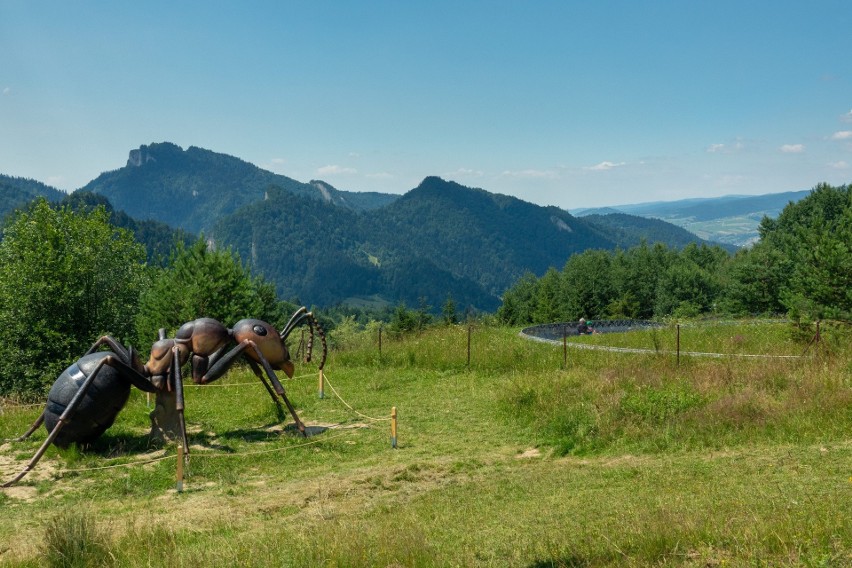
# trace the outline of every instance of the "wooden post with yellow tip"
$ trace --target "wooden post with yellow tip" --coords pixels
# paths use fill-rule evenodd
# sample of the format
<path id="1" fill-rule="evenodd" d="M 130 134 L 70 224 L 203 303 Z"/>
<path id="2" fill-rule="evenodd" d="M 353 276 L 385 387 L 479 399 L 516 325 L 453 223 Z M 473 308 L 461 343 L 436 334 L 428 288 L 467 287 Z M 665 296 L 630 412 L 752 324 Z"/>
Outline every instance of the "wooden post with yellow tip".
<path id="1" fill-rule="evenodd" d="M 397 408 L 392 406 L 391 415 L 391 446 L 393 449 L 397 449 Z"/>
<path id="2" fill-rule="evenodd" d="M 176 489 L 179 494 L 183 491 L 184 463 L 184 449 L 182 445 L 178 443 L 177 450 L 176 482 Z"/>

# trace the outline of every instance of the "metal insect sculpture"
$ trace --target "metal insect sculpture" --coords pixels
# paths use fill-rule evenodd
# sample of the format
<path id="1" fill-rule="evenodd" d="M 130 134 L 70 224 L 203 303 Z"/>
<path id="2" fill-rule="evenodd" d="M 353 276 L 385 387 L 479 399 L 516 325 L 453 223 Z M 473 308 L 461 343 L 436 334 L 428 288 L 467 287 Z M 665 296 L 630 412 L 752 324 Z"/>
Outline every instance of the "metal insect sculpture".
<path id="1" fill-rule="evenodd" d="M 201 318 L 185 324 L 179 328 L 175 336 L 175 344 L 184 348 L 192 354 L 192 379 L 197 384 L 206 384 L 219 379 L 240 356 L 244 356 L 255 374 L 262 383 L 280 410 L 280 399 L 284 401 L 300 432 L 305 436 L 305 429 L 274 371 L 281 370 L 291 379 L 295 369 L 285 342 L 291 332 L 300 325 L 307 323 L 310 331 L 306 349 L 306 361 L 311 362 L 314 334 L 319 335 L 322 345 L 322 355 L 318 368 L 323 369 L 327 353 L 327 345 L 323 331 L 313 314 L 302 306 L 292 317 L 280 333 L 271 324 L 255 319 L 244 319 L 236 323 L 232 329 L 228 329 L 218 321 L 210 318 Z M 225 350 L 235 344 L 230 350 Z"/>
<path id="2" fill-rule="evenodd" d="M 204 318 L 182 325 L 173 339 L 167 338 L 161 329 L 159 340 L 153 344 L 148 362 L 142 365 L 137 352 L 131 347 L 126 347 L 110 336 L 103 336 L 95 342 L 86 354 L 70 366 L 59 376 L 49 392 L 45 410 L 26 432 L 16 440 L 24 440 L 44 423 L 49 435 L 23 471 L 0 487 L 9 487 L 25 476 L 39 461 L 51 443 L 63 448 L 73 443 L 86 444 L 95 440 L 111 426 L 128 399 L 132 385 L 149 393 L 173 392 L 183 446 L 188 449 L 184 412 L 183 382 L 180 369 L 191 356 L 193 381 L 203 385 L 219 378 L 244 353 L 251 367 L 281 410 L 278 395 L 284 400 L 300 432 L 305 435 L 304 426 L 287 398 L 273 370 L 282 370 L 291 378 L 295 369 L 284 341 L 294 328 L 305 323 L 311 328 L 305 359 L 310 362 L 314 332 L 320 336 L 323 348 L 320 370 L 325 363 L 327 348 L 322 328 L 312 314 L 303 307 L 296 312 L 280 334 L 270 324 L 257 320 L 241 320 L 230 330 L 211 318 Z M 274 391 L 265 380 L 257 364 L 262 366 L 273 386 Z M 105 344 L 110 351 L 98 351 Z M 225 352 L 235 342 L 235 347 Z"/>

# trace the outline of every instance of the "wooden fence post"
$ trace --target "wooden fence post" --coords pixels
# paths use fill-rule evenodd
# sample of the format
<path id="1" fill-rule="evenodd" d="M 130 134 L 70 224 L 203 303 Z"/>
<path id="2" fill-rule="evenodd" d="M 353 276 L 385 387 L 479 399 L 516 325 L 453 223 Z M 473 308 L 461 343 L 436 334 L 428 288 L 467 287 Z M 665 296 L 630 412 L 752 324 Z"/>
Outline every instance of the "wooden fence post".
<path id="1" fill-rule="evenodd" d="M 397 410 L 395 406 L 391 409 L 391 447 L 395 449 L 397 448 Z"/>
<path id="2" fill-rule="evenodd" d="M 319 397 L 320 399 L 324 399 L 324 376 L 323 371 L 324 370 L 320 369 L 318 378 L 319 382 Z"/>
<path id="3" fill-rule="evenodd" d="M 467 365 L 468 370 L 470 368 L 471 354 L 471 340 L 472 326 L 468 325 L 467 342 Z"/>
<path id="4" fill-rule="evenodd" d="M 677 339 L 676 343 L 677 355 L 677 366 L 681 365 L 680 364 L 680 324 L 677 324 Z"/>
<path id="5" fill-rule="evenodd" d="M 176 481 L 176 489 L 179 494 L 183 491 L 184 465 L 184 449 L 182 445 L 178 443 L 177 450 L 177 458 Z"/>

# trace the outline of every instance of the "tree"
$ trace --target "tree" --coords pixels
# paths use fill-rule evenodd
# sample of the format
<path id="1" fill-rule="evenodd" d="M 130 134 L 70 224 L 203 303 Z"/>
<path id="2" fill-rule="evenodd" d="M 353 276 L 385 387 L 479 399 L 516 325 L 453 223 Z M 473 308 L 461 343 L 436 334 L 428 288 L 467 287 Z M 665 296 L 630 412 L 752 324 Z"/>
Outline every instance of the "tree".
<path id="1" fill-rule="evenodd" d="M 212 250 L 203 238 L 199 239 L 188 248 L 179 243 L 172 255 L 169 266 L 158 273 L 153 284 L 142 296 L 136 324 L 137 337 L 140 342 L 149 343 L 157 338 L 157 329 L 165 328 L 170 336 L 184 323 L 202 317 L 211 317 L 229 326 L 244 318 L 256 318 L 265 320 L 280 328 L 288 315 L 277 300 L 272 285 L 258 277 L 254 277 L 231 250 Z"/>
<path id="2" fill-rule="evenodd" d="M 6 227 L 0 245 L 0 394 L 32 395 L 46 389 L 68 364 L 79 358 L 101 334 L 110 334 L 124 341 L 131 336 L 140 293 L 146 284 L 145 251 L 129 232 L 109 225 L 108 214 L 102 206 L 86 213 L 75 213 L 66 207 L 54 209 L 43 199 L 38 199 L 28 210 L 17 213 Z"/>
<path id="3" fill-rule="evenodd" d="M 458 319 L 455 301 L 454 300 L 451 294 L 448 294 L 445 302 L 442 308 L 442 320 L 445 325 L 453 325 L 458 323 Z"/>
<path id="4" fill-rule="evenodd" d="M 847 319 L 852 318 L 852 218 L 852 186 L 834 187 L 820 183 L 807 197 L 796 203 L 788 204 L 776 220 L 764 219 L 760 226 L 761 242 L 779 257 L 786 260 L 783 266 L 783 280 L 779 285 L 781 301 L 795 320 L 827 318 Z"/>

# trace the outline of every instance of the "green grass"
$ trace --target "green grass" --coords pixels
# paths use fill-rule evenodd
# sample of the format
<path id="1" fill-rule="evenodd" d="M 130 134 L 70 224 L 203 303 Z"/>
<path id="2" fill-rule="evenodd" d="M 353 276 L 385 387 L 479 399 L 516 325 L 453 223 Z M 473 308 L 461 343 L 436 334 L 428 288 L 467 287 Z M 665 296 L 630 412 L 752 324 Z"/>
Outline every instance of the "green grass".
<path id="1" fill-rule="evenodd" d="M 136 390 L 115 425 L 89 451 L 52 449 L 18 487 L 0 492 L 0 564 L 12 566 L 72 565 L 121 566 L 662 566 L 848 566 L 852 560 L 852 357 L 847 349 L 815 350 L 816 358 L 765 360 L 683 357 L 679 366 L 673 356 L 570 349 L 564 366 L 562 347 L 522 340 L 514 329 L 472 328 L 469 368 L 466 327 L 458 325 L 399 340 L 383 338 L 381 355 L 371 334 L 332 354 L 326 369 L 328 381 L 361 416 L 345 407 L 326 385 L 326 398 L 318 399 L 316 370 L 304 364 L 284 387 L 307 424 L 339 426 L 307 439 L 281 431 L 274 405 L 252 374 L 237 370 L 215 385 L 187 388 L 186 405 L 192 447 L 183 494 L 176 494 L 174 447 L 149 448 L 146 396 Z M 784 328 L 702 326 L 702 350 L 723 350 L 737 334 L 749 337 L 735 346 L 766 353 L 803 349 Z M 0 445 L 0 468 L 5 479 L 24 465 L 44 437 L 42 430 L 29 441 Z M 5 408 L 0 418 L 0 439 L 23 432 L 40 410 Z M 390 407 L 399 409 L 398 450 L 390 449 Z M 611 335 L 580 339 L 610 344 L 647 340 Z M 65 472 L 113 465 L 117 468 Z"/>

